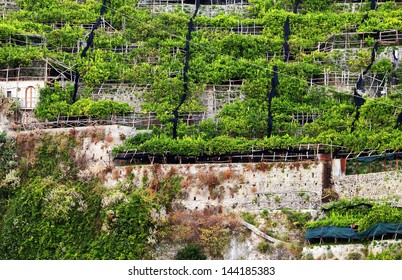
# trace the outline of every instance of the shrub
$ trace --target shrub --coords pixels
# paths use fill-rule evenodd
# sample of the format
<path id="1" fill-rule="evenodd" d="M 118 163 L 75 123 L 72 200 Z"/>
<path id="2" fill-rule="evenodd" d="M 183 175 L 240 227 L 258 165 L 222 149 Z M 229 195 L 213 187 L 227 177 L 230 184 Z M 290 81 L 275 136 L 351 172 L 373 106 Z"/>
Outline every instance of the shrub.
<path id="1" fill-rule="evenodd" d="M 257 248 L 259 252 L 264 253 L 272 253 L 274 249 L 268 242 L 264 241 L 259 243 L 258 242 Z"/>
<path id="2" fill-rule="evenodd" d="M 203 254 L 202 249 L 199 245 L 196 245 L 191 243 L 189 244 L 188 244 L 183 248 L 178 251 L 176 255 L 176 259 L 179 260 L 205 260 L 208 258 Z"/>

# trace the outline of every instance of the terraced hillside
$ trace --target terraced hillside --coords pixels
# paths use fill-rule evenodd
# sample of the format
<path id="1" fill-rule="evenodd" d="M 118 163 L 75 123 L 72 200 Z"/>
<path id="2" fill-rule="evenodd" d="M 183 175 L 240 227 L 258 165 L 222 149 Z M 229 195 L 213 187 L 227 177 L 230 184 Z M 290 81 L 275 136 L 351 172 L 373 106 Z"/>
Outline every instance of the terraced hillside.
<path id="1" fill-rule="evenodd" d="M 159 163 L 250 163 L 250 167 L 236 166 L 239 170 L 283 173 L 286 168 L 299 171 L 300 163 L 270 166 L 264 161 L 305 161 L 305 170 L 323 154 L 315 180 L 313 200 L 307 200 L 303 184 L 291 197 L 299 201 L 294 204 L 320 206 L 322 202 L 339 198 L 336 188 L 345 196 L 349 193 L 359 194 L 356 185 L 352 191 L 347 180 L 334 182 L 334 167 L 328 163 L 333 159 L 339 160 L 342 175 L 396 170 L 392 186 L 399 195 L 398 158 L 402 145 L 402 70 L 400 66 L 402 34 L 402 10 L 400 1 L 260 0 L 102 0 L 37 0 L 0 1 L 0 109 L 4 117 L 0 124 L 17 135 L 13 141 L 0 132 L 0 150 L 5 164 L 0 169 L 1 215 L 0 236 L 7 246 L 0 258 L 171 258 L 176 249 L 195 242 L 203 245 L 202 251 L 210 258 L 229 258 L 225 251 L 233 235 L 239 234 L 247 240 L 247 235 L 228 209 L 224 209 L 221 195 L 235 196 L 240 185 L 246 184 L 247 193 L 245 203 L 259 208 L 267 186 L 249 186 L 238 177 L 222 172 L 221 176 L 207 172 L 198 179 L 177 176 L 177 169 L 165 167 L 161 173 Z M 264 230 L 295 244 L 272 248 L 262 244 L 259 253 L 250 258 L 264 258 L 258 254 L 271 252 L 271 258 L 297 258 L 308 215 L 289 213 L 249 214 L 247 206 L 240 217 L 256 225 L 265 224 Z M 100 125 L 116 124 L 134 129 L 113 136 L 95 129 L 84 132 L 69 130 L 67 134 L 49 133 L 33 129 Z M 218 202 L 210 209 L 191 209 L 200 220 L 201 227 L 198 231 L 195 224 L 184 223 L 189 205 L 199 205 L 189 199 L 190 190 L 204 194 L 203 200 Z M 284 193 L 278 192 L 265 198 L 275 212 L 287 198 Z M 154 164 L 141 171 L 141 179 L 132 166 L 112 167 L 116 163 Z M 287 229 L 271 229 L 280 219 Z M 207 241 L 217 236 L 225 237 L 211 246 Z M 342 162 L 346 159 L 362 159 L 347 165 L 348 170 Z M 12 246 L 29 237 L 34 241 Z M 358 220 L 342 217 L 342 224 Z M 231 179 L 235 186 L 220 185 Z M 72 228 L 80 228 L 78 240 Z M 201 190 L 190 189 L 197 181 Z M 366 198 L 382 196 L 367 192 Z M 125 227 L 135 222 L 136 230 Z M 124 245 L 127 239 L 132 240 L 128 249 Z M 25 204 L 33 211 L 21 210 Z M 374 156 L 384 161 L 371 162 Z M 143 128 L 146 133 L 133 135 Z M 400 219 L 398 211 L 392 221 Z M 181 207 L 177 201 L 187 201 Z M 176 247 L 168 247 L 171 240 Z"/>
<path id="2" fill-rule="evenodd" d="M 272 137 L 282 139 L 288 146 L 297 143 L 316 143 L 340 145 L 356 150 L 367 148 L 384 150 L 400 148 L 400 133 L 396 126 L 400 108 L 400 74 L 398 49 L 401 25 L 399 4 L 393 1 L 377 2 L 373 10 L 370 2 L 359 3 L 343 1 L 302 1 L 295 11 L 294 1 L 219 2 L 215 3 L 202 2 L 198 13 L 195 17 L 188 49 L 188 68 L 184 66 L 189 19 L 194 11 L 195 3 L 138 1 L 106 1 L 102 17 L 100 1 L 35 1 L 16 1 L 20 8 L 16 11 L 9 11 L 2 21 L 1 66 L 3 70 L 30 66 L 38 60 L 48 62 L 49 75 L 63 81 L 48 79 L 50 89 L 41 95 L 36 111 L 38 117 L 50 119 L 62 115 L 88 115 L 88 98 L 121 101 L 131 104 L 137 112 L 154 112 L 164 127 L 157 133 L 172 135 L 173 110 L 178 107 L 180 113 L 206 112 L 211 119 L 198 126 L 190 127 L 179 122 L 178 136 L 200 137 L 206 140 L 221 135 L 251 139 L 261 139 L 267 136 L 268 105 L 274 66 L 277 66 L 278 82 L 275 96 L 272 100 Z M 316 114 L 317 118 L 300 122 L 297 116 L 303 114 Z M 127 112 L 127 109 L 111 111 L 105 108 L 106 113 Z M 73 92 L 73 82 L 77 82 L 77 97 Z M 357 106 L 353 96 L 365 104 Z M 243 9 L 231 10 L 228 6 L 239 6 Z M 217 13 L 204 13 L 215 9 Z M 64 90 L 57 90 L 61 83 Z M 72 104 L 80 98 L 79 104 Z"/>

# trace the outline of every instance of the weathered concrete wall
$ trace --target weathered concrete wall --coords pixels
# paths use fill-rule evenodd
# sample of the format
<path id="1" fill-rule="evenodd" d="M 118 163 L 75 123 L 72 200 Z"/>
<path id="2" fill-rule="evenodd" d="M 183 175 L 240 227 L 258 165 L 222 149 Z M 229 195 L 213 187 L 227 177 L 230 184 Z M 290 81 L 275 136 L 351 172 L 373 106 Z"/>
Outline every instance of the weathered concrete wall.
<path id="1" fill-rule="evenodd" d="M 372 199 L 380 199 L 391 198 L 395 199 L 398 205 L 402 207 L 402 172 L 391 171 L 389 172 L 385 172 L 364 174 L 343 176 L 334 176 L 334 188 L 340 197 L 350 198 L 357 197 Z"/>

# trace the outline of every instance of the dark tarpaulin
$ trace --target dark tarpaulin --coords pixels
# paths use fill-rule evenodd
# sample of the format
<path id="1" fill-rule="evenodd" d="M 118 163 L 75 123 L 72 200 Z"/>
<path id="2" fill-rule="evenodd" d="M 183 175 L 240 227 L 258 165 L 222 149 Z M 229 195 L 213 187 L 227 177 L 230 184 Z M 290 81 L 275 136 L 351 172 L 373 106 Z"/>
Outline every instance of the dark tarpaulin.
<path id="1" fill-rule="evenodd" d="M 372 204 L 366 203 L 359 203 L 355 204 L 346 206 L 344 206 L 340 209 L 345 210 L 358 208 L 364 206 L 362 207 L 372 208 L 373 206 Z M 321 209 L 325 212 L 331 211 L 334 208 L 332 207 L 327 207 L 329 208 L 322 207 Z"/>
<path id="2" fill-rule="evenodd" d="M 359 233 L 358 236 L 361 239 L 376 238 L 374 237 L 381 236 L 387 234 L 402 234 L 402 222 L 398 222 L 396 223 L 379 223 Z"/>
<path id="3" fill-rule="evenodd" d="M 364 92 L 365 90 L 364 86 L 364 82 L 363 75 L 360 75 L 356 85 L 356 89 Z"/>
<path id="4" fill-rule="evenodd" d="M 287 41 L 285 41 L 283 46 L 284 50 L 284 62 L 288 62 L 289 58 L 290 49 L 289 45 Z"/>
<path id="5" fill-rule="evenodd" d="M 363 75 L 360 75 L 355 88 L 354 89 L 354 96 L 353 94 L 354 103 L 356 107 L 356 111 L 355 118 L 352 123 L 351 131 L 352 133 L 355 129 L 355 125 L 360 116 L 360 107 L 365 103 L 365 99 L 356 91 L 358 90 L 365 91 L 364 86 L 364 82 Z"/>
<path id="6" fill-rule="evenodd" d="M 402 153 L 400 152 L 398 153 L 388 153 L 384 155 L 374 156 L 358 158 L 355 160 L 359 162 L 369 163 L 373 162 L 377 160 L 384 160 L 382 159 L 390 160 L 394 160 L 397 158 L 395 157 L 402 158 Z"/>
<path id="7" fill-rule="evenodd" d="M 298 12 L 298 7 L 300 3 L 300 0 L 296 0 L 295 3 L 293 11 L 293 13 L 297 14 Z"/>
<path id="8" fill-rule="evenodd" d="M 369 18 L 369 16 L 367 12 L 363 17 L 361 21 L 361 23 L 364 23 L 365 20 Z"/>
<path id="9" fill-rule="evenodd" d="M 328 227 L 308 228 L 305 237 L 306 240 L 314 239 L 319 238 L 328 238 L 347 239 L 359 239 L 359 238 L 356 233 L 353 229 L 349 227 L 345 227 L 327 226 Z"/>
<path id="10" fill-rule="evenodd" d="M 378 50 L 379 43 L 377 40 L 372 50 L 371 55 L 371 61 L 367 68 L 363 73 L 363 75 L 367 74 L 367 73 L 371 68 L 375 60 L 376 54 Z"/>
<path id="11" fill-rule="evenodd" d="M 395 50 L 394 49 L 392 53 L 393 55 L 393 63 L 394 69 L 398 68 L 399 66 L 399 51 Z"/>
<path id="12" fill-rule="evenodd" d="M 268 138 L 271 137 L 272 133 L 273 125 L 273 119 L 271 110 L 269 110 L 269 114 L 267 122 L 268 124 L 268 131 L 267 136 Z"/>
<path id="13" fill-rule="evenodd" d="M 102 20 L 102 16 L 103 16 L 106 10 L 106 6 L 108 2 L 108 0 L 103 0 L 102 2 L 102 6 L 100 11 L 100 15 L 96 23 L 93 25 L 87 41 L 85 46 L 81 54 L 81 57 L 86 57 L 87 53 L 87 52 L 92 45 L 93 44 L 94 36 L 94 32 L 100 25 Z M 76 74 L 74 82 L 74 91 L 72 99 L 72 102 L 75 103 L 77 98 L 78 88 L 79 81 L 80 77 L 78 70 L 76 70 Z"/>
<path id="14" fill-rule="evenodd" d="M 351 133 L 354 132 L 355 128 L 355 124 L 359 118 L 360 116 L 360 106 L 356 106 L 356 111 L 355 118 L 352 123 L 351 132 Z"/>
<path id="15" fill-rule="evenodd" d="M 272 110 L 272 100 L 274 96 L 275 98 L 276 92 L 276 88 L 279 83 L 277 71 L 279 67 L 275 66 L 273 68 L 273 75 L 271 81 L 271 89 L 268 95 L 268 110 L 267 129 L 268 129 L 267 133 L 267 137 L 270 137 L 272 134 L 273 121 Z"/>
<path id="16" fill-rule="evenodd" d="M 287 16 L 284 26 L 284 40 L 287 41 L 289 40 L 290 32 L 290 27 L 289 16 Z"/>
<path id="17" fill-rule="evenodd" d="M 371 8 L 370 6 L 371 10 L 375 10 L 376 8 L 376 1 L 375 0 L 371 0 Z"/>
<path id="18" fill-rule="evenodd" d="M 398 61 L 399 59 L 398 54 L 397 56 L 398 52 L 397 50 L 393 50 L 392 55 L 393 53 L 393 59 L 394 61 Z"/>
<path id="19" fill-rule="evenodd" d="M 360 107 L 360 106 L 364 105 L 365 101 L 365 99 L 359 94 L 358 93 L 356 87 L 354 90 L 354 102 L 356 107 Z"/>
<path id="20" fill-rule="evenodd" d="M 313 228 L 308 228 L 306 232 L 305 239 L 308 240 L 319 238 L 326 238 L 349 239 L 357 239 L 357 240 L 373 238 L 387 234 L 402 234 L 402 222 L 398 222 L 394 223 L 379 223 L 357 234 L 352 228 L 346 227 L 340 227 L 332 226 Z"/>
<path id="21" fill-rule="evenodd" d="M 189 69 L 190 45 L 191 37 L 191 32 L 193 31 L 194 25 L 194 19 L 196 16 L 198 12 L 200 5 L 200 0 L 196 0 L 196 7 L 193 15 L 188 24 L 188 32 L 186 37 L 185 54 L 185 60 L 183 72 L 183 80 L 184 84 L 183 86 L 184 92 L 180 99 L 180 102 L 178 106 L 172 112 L 174 117 L 172 121 L 173 123 L 173 139 L 176 139 L 177 137 L 178 116 L 179 116 L 178 112 L 180 108 L 187 98 L 189 89 L 188 88 L 188 78 L 187 74 Z"/>
<path id="22" fill-rule="evenodd" d="M 352 123 L 351 132 L 353 132 L 355 128 L 355 124 L 358 119 L 359 119 L 360 115 L 360 107 L 365 103 L 365 99 L 359 94 L 358 95 L 357 89 L 357 85 L 356 88 L 354 90 L 354 97 L 353 95 L 355 105 L 356 107 L 356 111 L 355 118 Z"/>
<path id="23" fill-rule="evenodd" d="M 394 127 L 395 130 L 401 123 L 402 125 L 402 112 L 398 115 L 396 125 Z"/>
<path id="24" fill-rule="evenodd" d="M 278 72 L 278 68 L 277 66 L 273 66 L 273 75 L 271 79 L 271 89 L 269 95 L 269 99 L 272 99 L 276 94 L 276 88 L 279 83 L 278 75 L 277 70 Z"/>

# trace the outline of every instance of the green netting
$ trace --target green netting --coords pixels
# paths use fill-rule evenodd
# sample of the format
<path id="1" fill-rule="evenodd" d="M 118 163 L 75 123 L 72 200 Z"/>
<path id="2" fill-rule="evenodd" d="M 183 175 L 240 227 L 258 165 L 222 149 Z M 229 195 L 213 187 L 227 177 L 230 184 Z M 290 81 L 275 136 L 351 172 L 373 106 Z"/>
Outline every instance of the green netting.
<path id="1" fill-rule="evenodd" d="M 389 153 L 391 154 L 387 154 L 378 156 L 364 157 L 355 159 L 359 162 L 363 162 L 368 163 L 374 162 L 376 160 L 382 159 L 391 160 L 395 160 L 397 154 L 398 158 L 402 158 L 402 153 Z"/>
<path id="2" fill-rule="evenodd" d="M 378 236 L 380 236 L 386 234 L 402 234 L 402 223 L 400 222 L 398 223 L 380 223 L 373 226 L 364 231 L 363 231 L 358 234 L 359 238 L 363 239 L 366 238 L 372 238 Z"/>
<path id="3" fill-rule="evenodd" d="M 347 239 L 358 239 L 358 237 L 355 231 L 351 228 L 340 227 L 332 226 L 327 226 L 329 227 L 308 228 L 306 234 L 305 238 L 306 240 L 318 238 L 328 238 Z"/>
<path id="4" fill-rule="evenodd" d="M 402 234 L 402 222 L 397 223 L 380 223 L 373 226 L 357 234 L 352 228 L 338 227 L 333 226 L 313 228 L 308 228 L 306 234 L 305 239 L 308 240 L 319 238 L 326 238 L 349 239 L 366 239 L 384 235 L 387 234 Z"/>

